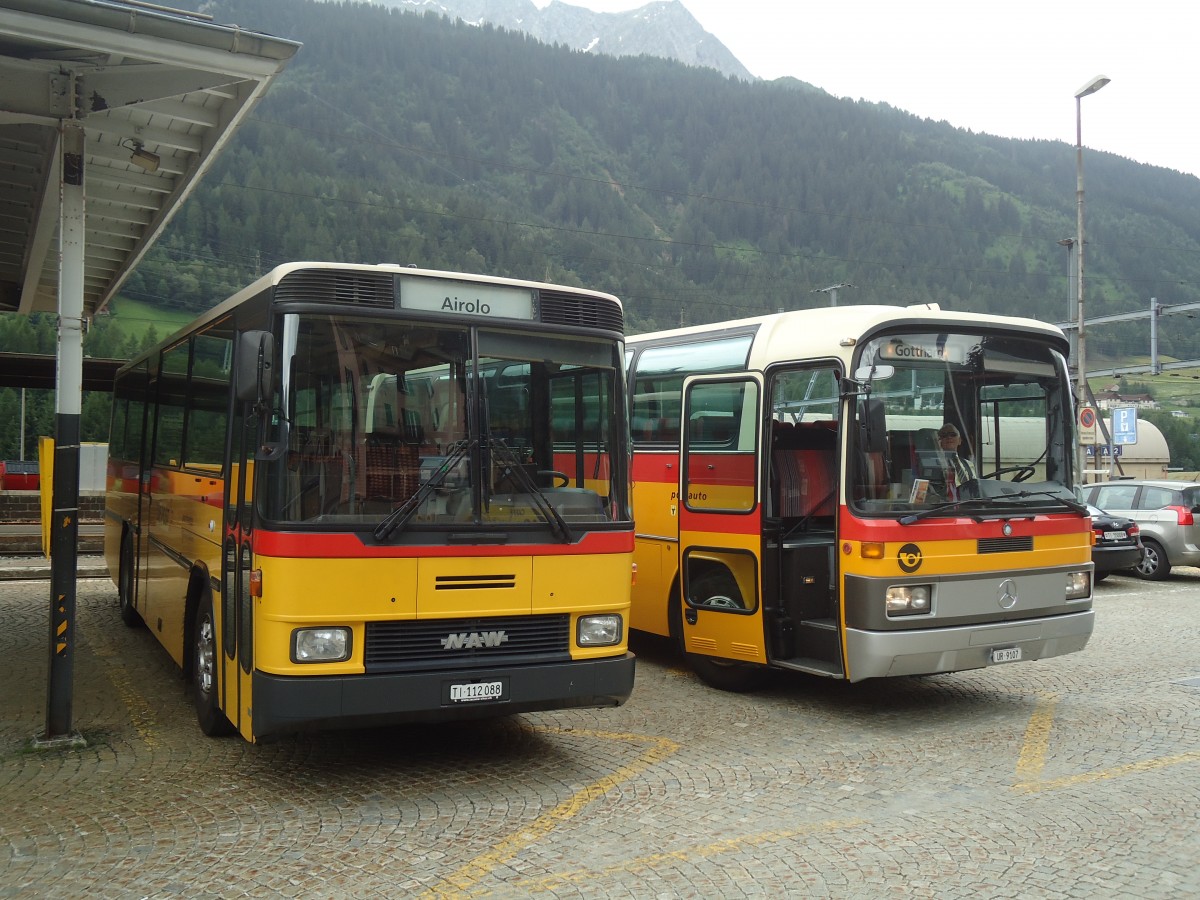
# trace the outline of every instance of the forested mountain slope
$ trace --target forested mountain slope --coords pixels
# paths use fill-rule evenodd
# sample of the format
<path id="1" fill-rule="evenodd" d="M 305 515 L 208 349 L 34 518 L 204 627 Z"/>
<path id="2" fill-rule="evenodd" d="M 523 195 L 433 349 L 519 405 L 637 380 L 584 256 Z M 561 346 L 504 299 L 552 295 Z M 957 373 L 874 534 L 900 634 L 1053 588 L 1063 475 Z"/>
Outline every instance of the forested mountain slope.
<path id="1" fill-rule="evenodd" d="M 235 22 L 305 42 L 301 51 L 127 286 L 127 294 L 168 305 L 202 309 L 277 262 L 306 258 L 415 264 L 588 284 L 623 297 L 633 331 L 828 303 L 815 289 L 846 281 L 857 287 L 840 292 L 841 304 L 938 302 L 948 307 L 1064 320 L 1069 303 L 1068 255 L 1057 241 L 1075 233 L 1075 152 L 1065 143 L 1011 140 L 977 135 L 880 105 L 839 100 L 797 82 L 750 83 L 660 59 L 598 57 L 538 43 L 525 35 L 367 6 L 292 0 L 219 0 L 205 5 L 218 22 Z M 1168 304 L 1200 300 L 1200 179 L 1087 150 L 1088 315 L 1144 309 L 1151 295 Z M 1183 354 L 1195 332 L 1181 326 L 1165 336 L 1163 351 Z M 1093 353 L 1118 337 L 1092 334 Z"/>

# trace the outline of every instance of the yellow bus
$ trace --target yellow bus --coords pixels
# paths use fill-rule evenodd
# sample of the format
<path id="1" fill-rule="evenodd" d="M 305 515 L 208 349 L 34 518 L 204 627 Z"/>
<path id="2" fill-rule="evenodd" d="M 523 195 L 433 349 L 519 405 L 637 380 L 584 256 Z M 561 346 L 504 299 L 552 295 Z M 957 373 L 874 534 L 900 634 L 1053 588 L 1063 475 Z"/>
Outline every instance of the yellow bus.
<path id="1" fill-rule="evenodd" d="M 1075 494 L 1073 406 L 1062 331 L 1034 320 L 946 312 L 932 304 L 915 307 L 856 306 L 797 311 L 631 337 L 627 340 L 638 577 L 633 593 L 632 628 L 674 639 L 702 679 L 725 690 L 751 690 L 772 667 L 855 681 L 876 677 L 950 672 L 1071 653 L 1084 647 L 1093 629 L 1090 519 Z"/>
<path id="2" fill-rule="evenodd" d="M 236 730 L 249 741 L 309 729 L 493 716 L 547 709 L 620 706 L 632 692 L 635 662 L 627 644 L 633 548 L 621 302 L 609 294 L 541 283 L 400 267 L 296 263 L 279 267 L 121 369 L 115 382 L 106 510 L 105 553 L 127 625 L 146 625 L 189 678 L 200 727 L 208 735 Z"/>

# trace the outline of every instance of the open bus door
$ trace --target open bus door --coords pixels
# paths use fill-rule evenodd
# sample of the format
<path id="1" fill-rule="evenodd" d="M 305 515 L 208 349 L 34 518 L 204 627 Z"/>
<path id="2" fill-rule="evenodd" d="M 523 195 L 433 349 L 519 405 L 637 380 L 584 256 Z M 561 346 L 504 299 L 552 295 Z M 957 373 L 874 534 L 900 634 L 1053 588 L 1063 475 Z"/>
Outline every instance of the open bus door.
<path id="1" fill-rule="evenodd" d="M 685 379 L 682 410 L 679 530 L 683 644 L 701 678 L 733 690 L 752 672 L 740 663 L 767 663 L 760 591 L 760 562 L 762 515 L 759 491 L 762 378 L 756 375 L 698 376 Z"/>

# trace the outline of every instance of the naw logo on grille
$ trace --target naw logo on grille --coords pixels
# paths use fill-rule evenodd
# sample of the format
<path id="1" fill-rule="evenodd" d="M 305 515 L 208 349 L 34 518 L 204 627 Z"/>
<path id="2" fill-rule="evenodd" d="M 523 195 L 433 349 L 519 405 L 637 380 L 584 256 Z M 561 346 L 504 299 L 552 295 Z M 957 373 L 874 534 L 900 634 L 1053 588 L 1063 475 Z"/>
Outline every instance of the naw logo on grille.
<path id="1" fill-rule="evenodd" d="M 504 630 L 494 631 L 451 633 L 440 641 L 443 650 L 452 650 L 490 648 L 498 647 L 510 640 Z"/>

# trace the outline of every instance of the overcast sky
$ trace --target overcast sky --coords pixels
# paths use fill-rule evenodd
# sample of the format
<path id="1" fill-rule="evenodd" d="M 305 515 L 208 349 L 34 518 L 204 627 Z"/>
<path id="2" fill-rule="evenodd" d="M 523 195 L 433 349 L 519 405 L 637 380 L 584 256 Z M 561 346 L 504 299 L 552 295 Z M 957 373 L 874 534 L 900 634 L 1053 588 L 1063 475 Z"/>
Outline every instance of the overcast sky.
<path id="1" fill-rule="evenodd" d="M 1200 176 L 1200 4 L 1192 0 L 1091 0 L 1087 3 L 1008 0 L 989 4 L 932 0 L 681 0 L 684 6 L 756 76 L 769 79 L 790 75 L 815 85 L 836 96 L 884 102 L 917 115 L 975 131 L 1016 138 L 1042 138 L 1075 144 L 1076 108 L 1073 94 L 1099 74 L 1111 78 L 1111 84 L 1082 101 L 1083 145 L 1093 149 Z M 573 5 L 609 12 L 639 8 L 646 0 L 568 0 Z M 533 0 L 543 8 L 550 0 Z"/>

